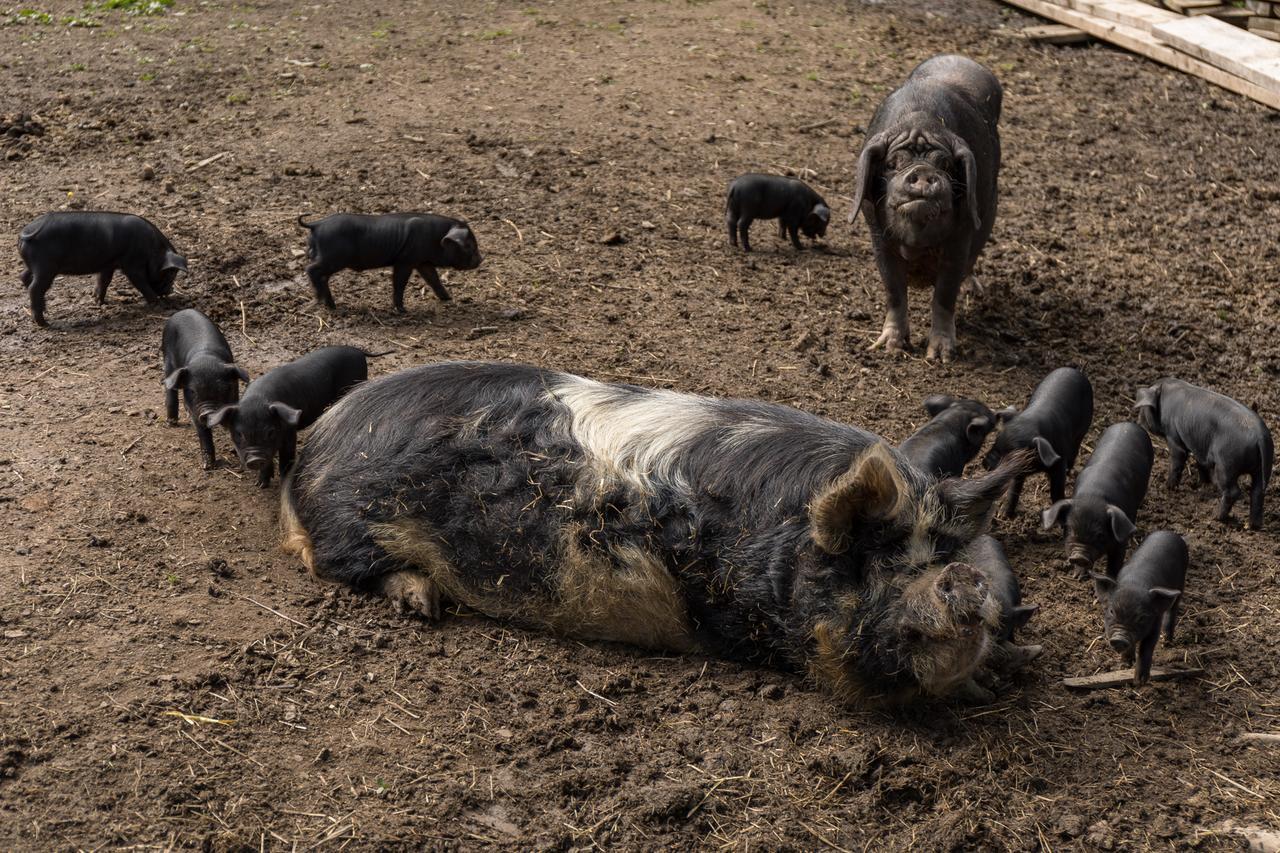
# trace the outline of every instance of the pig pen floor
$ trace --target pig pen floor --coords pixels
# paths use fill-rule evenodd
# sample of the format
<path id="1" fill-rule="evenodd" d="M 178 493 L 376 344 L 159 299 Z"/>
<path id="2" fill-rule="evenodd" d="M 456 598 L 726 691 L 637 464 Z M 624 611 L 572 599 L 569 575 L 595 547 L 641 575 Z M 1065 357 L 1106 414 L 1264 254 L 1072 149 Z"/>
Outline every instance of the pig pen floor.
<path id="1" fill-rule="evenodd" d="M 922 421 L 921 398 L 940 390 L 979 397 L 995 408 L 1022 402 L 1047 369 L 1073 363 L 1090 372 L 1098 401 L 1094 432 L 1129 415 L 1133 386 L 1175 373 L 1255 403 L 1279 426 L 1276 271 L 1280 188 L 1277 113 L 1108 47 L 1040 48 L 1013 36 L 1028 20 L 992 2 L 636 2 L 236 4 L 179 0 L 165 16 L 96 12 L 97 29 L 10 19 L 0 29 L 0 109 L 33 114 L 45 130 L 2 142 L 0 233 L 13 235 L 36 214 L 66 205 L 143 212 L 168 232 L 192 265 L 168 303 L 148 308 L 119 277 L 104 308 L 93 305 L 90 279 L 60 279 L 50 294 L 48 331 L 31 325 L 11 241 L 0 261 L 0 847 L 87 848 L 689 847 L 780 849 L 1242 847 L 1231 827 L 1278 827 L 1278 750 L 1239 743 L 1239 733 L 1279 729 L 1280 497 L 1272 490 L 1264 534 L 1213 523 L 1211 497 L 1163 486 L 1164 446 L 1139 528 L 1184 531 L 1193 551 L 1181 635 L 1157 660 L 1205 667 L 1202 680 L 1074 695 L 1060 679 L 1116 667 L 1087 590 L 1063 574 L 1061 546 L 1031 512 L 996 526 L 1040 611 L 1025 636 L 1047 651 L 988 708 L 942 703 L 889 715 L 841 710 L 793 676 L 713 660 L 558 640 L 464 614 L 432 627 L 374 600 L 319 584 L 276 549 L 276 488 L 260 492 L 233 467 L 201 472 L 192 428 L 164 425 L 158 344 L 166 315 L 196 305 L 220 322 L 253 375 L 319 344 L 350 343 L 395 353 L 374 363 L 374 375 L 442 358 L 513 359 L 649 385 L 783 402 L 901 438 Z M 958 50 L 990 65 L 1006 84 L 1001 212 L 959 325 L 963 360 L 945 367 L 863 351 L 878 330 L 883 305 L 865 228 L 844 225 L 861 133 L 878 101 L 921 58 Z M 470 219 L 486 257 L 479 271 L 449 275 L 453 304 L 413 291 L 407 317 L 391 314 L 387 273 L 335 276 L 336 313 L 317 312 L 305 284 L 298 213 L 408 209 L 443 211 Z M 727 252 L 721 218 L 725 182 L 746 170 L 803 170 L 838 214 L 824 246 L 797 255 L 761 222 L 751 257 Z M 927 328 L 927 296 L 912 293 L 916 341 Z M 1023 497 L 1028 511 L 1048 502 L 1042 481 Z M 79 3 L 54 2 L 52 17 L 83 14 Z"/>

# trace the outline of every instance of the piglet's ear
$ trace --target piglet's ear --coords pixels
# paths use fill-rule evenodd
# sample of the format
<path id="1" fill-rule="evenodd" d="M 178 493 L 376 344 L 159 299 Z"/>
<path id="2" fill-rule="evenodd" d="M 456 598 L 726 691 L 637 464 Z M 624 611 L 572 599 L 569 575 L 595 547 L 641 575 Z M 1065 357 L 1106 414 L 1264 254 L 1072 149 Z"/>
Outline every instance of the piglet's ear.
<path id="1" fill-rule="evenodd" d="M 1020 628 L 1026 625 L 1031 618 L 1039 611 L 1039 605 L 1020 605 L 1013 608 L 1011 615 L 1011 627 L 1016 628 Z"/>
<path id="2" fill-rule="evenodd" d="M 225 422 L 229 426 L 235 419 L 238 414 L 238 405 L 229 405 L 221 408 L 208 415 L 205 421 L 205 425 L 211 428 Z"/>
<path id="3" fill-rule="evenodd" d="M 1122 509 L 1115 506 L 1108 506 L 1107 513 L 1115 540 L 1119 543 L 1126 543 L 1136 530 L 1135 526 Z"/>
<path id="4" fill-rule="evenodd" d="M 867 140 L 860 154 L 857 166 L 855 182 L 855 194 L 852 210 L 848 220 L 850 224 L 854 223 L 860 211 L 864 199 L 870 199 L 874 202 L 873 190 L 874 183 L 878 180 L 888 142 L 887 134 L 881 133 Z"/>
<path id="5" fill-rule="evenodd" d="M 1064 499 L 1056 502 L 1042 513 L 1042 521 L 1043 529 L 1047 530 L 1053 527 L 1056 523 L 1061 523 L 1065 525 L 1072 505 L 1071 499 Z"/>
<path id="6" fill-rule="evenodd" d="M 1019 414 L 1019 408 L 1012 406 L 1010 406 L 995 413 L 996 417 L 997 423 L 1006 423 Z"/>
<path id="7" fill-rule="evenodd" d="M 189 374 L 188 368 L 184 367 L 180 367 L 165 377 L 162 383 L 167 390 L 173 390 L 185 387 Z"/>
<path id="8" fill-rule="evenodd" d="M 1157 587 L 1149 589 L 1149 595 L 1152 603 L 1156 608 L 1159 613 L 1169 609 L 1181 596 L 1181 591 L 1169 588 Z"/>
<path id="9" fill-rule="evenodd" d="M 943 411 L 944 411 L 956 402 L 956 398 L 950 395 L 942 394 L 936 394 L 928 397 L 924 400 L 923 404 L 926 411 L 931 417 L 935 417 Z"/>
<path id="10" fill-rule="evenodd" d="M 172 251 L 166 251 L 165 260 L 161 271 L 175 270 L 179 270 L 185 273 L 189 273 L 186 259 Z"/>
<path id="11" fill-rule="evenodd" d="M 1116 581 L 1108 575 L 1090 572 L 1090 576 L 1094 583 L 1095 593 L 1099 599 L 1109 597 L 1116 587 Z"/>
<path id="12" fill-rule="evenodd" d="M 830 208 L 824 204 L 816 204 L 811 212 L 811 215 L 817 218 L 821 223 L 825 224 L 829 223 L 830 217 Z"/>
<path id="13" fill-rule="evenodd" d="M 442 240 L 442 245 L 453 243 L 459 249 L 465 249 L 470 232 L 467 228 L 460 226 L 455 226 L 449 230 Z"/>
<path id="14" fill-rule="evenodd" d="M 233 363 L 224 363 L 224 367 L 230 372 L 235 374 L 238 378 L 247 384 L 250 382 L 250 377 L 247 371 L 242 367 Z"/>
<path id="15" fill-rule="evenodd" d="M 975 446 L 980 446 L 995 425 L 991 418 L 984 416 L 978 416 L 971 419 L 966 427 L 966 437 L 971 444 Z"/>
<path id="16" fill-rule="evenodd" d="M 873 446 L 855 461 L 852 466 L 813 501 L 810 508 L 811 533 L 817 547 L 831 554 L 845 553 L 849 546 L 849 537 L 857 523 L 884 521 L 897 517 L 907 499 L 907 486 L 885 444 L 881 442 Z"/>
<path id="17" fill-rule="evenodd" d="M 1061 457 L 1047 440 L 1042 437 L 1038 436 L 1033 439 L 1033 446 L 1042 465 L 1046 468 L 1050 467 L 1060 461 Z"/>
<path id="18" fill-rule="evenodd" d="M 284 403 L 276 401 L 269 404 L 268 409 L 284 423 L 290 427 L 297 428 L 302 414 L 301 410 L 291 407 Z"/>
<path id="19" fill-rule="evenodd" d="M 1159 398 L 1159 385 L 1138 389 L 1135 396 L 1135 409 L 1146 407 L 1154 409 L 1158 406 Z"/>

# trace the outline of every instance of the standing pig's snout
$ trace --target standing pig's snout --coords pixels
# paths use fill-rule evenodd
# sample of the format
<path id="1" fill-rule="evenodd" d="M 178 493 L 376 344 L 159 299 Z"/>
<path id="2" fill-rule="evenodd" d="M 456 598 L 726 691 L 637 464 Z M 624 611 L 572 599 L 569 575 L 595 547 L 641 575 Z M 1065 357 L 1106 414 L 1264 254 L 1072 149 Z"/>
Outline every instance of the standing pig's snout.
<path id="1" fill-rule="evenodd" d="M 929 197 L 938 193 L 941 187 L 941 179 L 935 171 L 926 167 L 918 167 L 907 174 L 904 181 L 905 186 L 910 193 L 922 197 Z"/>
<path id="2" fill-rule="evenodd" d="M 255 455 L 247 458 L 245 462 L 246 467 L 251 470 L 256 472 L 264 470 L 269 463 L 267 458 Z"/>
<path id="3" fill-rule="evenodd" d="M 1131 643 L 1127 635 L 1123 634 L 1115 634 L 1109 639 L 1109 644 L 1113 650 L 1119 653 L 1124 653 L 1130 648 Z"/>

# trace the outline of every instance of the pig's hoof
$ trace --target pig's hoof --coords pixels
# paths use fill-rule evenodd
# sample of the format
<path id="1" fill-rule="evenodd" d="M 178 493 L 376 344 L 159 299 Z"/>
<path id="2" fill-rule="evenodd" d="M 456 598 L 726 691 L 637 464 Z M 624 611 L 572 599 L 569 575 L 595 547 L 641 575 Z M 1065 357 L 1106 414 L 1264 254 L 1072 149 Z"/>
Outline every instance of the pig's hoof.
<path id="1" fill-rule="evenodd" d="M 931 336 L 926 353 L 926 360 L 932 361 L 936 360 L 946 363 L 950 362 L 954 359 L 956 352 L 956 344 L 953 337 L 941 336 Z"/>
<path id="2" fill-rule="evenodd" d="M 883 349 L 890 354 L 898 354 L 905 353 L 908 345 L 908 337 L 895 326 L 887 326 L 876 340 L 867 349 L 872 350 Z"/>
<path id="3" fill-rule="evenodd" d="M 204 458 L 202 467 L 204 471 L 211 471 L 218 467 L 216 460 L 211 458 Z"/>
<path id="4" fill-rule="evenodd" d="M 166 420 L 167 425 L 171 427 L 176 427 L 180 425 L 178 418 L 174 417 L 167 417 Z"/>
<path id="5" fill-rule="evenodd" d="M 966 704 L 977 705 L 987 705 L 995 702 L 997 697 L 994 692 L 978 684 L 976 680 L 970 678 L 957 690 L 957 698 Z"/>
<path id="6" fill-rule="evenodd" d="M 423 573 L 413 570 L 405 570 L 386 575 L 382 580 L 382 592 L 400 612 L 410 610 L 418 613 L 432 621 L 438 620 L 442 614 L 440 587 Z"/>

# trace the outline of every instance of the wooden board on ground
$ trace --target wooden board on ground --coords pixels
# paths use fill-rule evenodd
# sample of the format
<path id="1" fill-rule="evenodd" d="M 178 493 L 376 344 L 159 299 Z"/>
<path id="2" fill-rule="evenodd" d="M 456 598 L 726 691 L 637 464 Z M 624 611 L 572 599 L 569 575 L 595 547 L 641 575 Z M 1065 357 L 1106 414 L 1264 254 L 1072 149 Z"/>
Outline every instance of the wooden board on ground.
<path id="1" fill-rule="evenodd" d="M 1133 669 L 1123 669 L 1089 676 L 1064 678 L 1062 684 L 1072 690 L 1092 690 L 1131 685 L 1133 678 Z M 1202 675 L 1205 671 L 1200 668 L 1172 669 L 1160 667 L 1153 667 L 1149 676 L 1150 681 L 1159 681 L 1178 680 Z"/>
<path id="2" fill-rule="evenodd" d="M 1249 32 L 1264 38 L 1274 41 L 1280 42 L 1280 32 L 1264 29 L 1255 29 L 1252 23 L 1249 28 Z"/>
<path id="3" fill-rule="evenodd" d="M 1254 14 L 1261 16 L 1269 16 L 1273 15 L 1273 4 L 1267 0 L 1244 0 L 1244 7 Z"/>
<path id="4" fill-rule="evenodd" d="M 1249 732 L 1240 734 L 1239 740 L 1243 742 L 1280 746 L 1280 733 L 1262 732 Z"/>
<path id="5" fill-rule="evenodd" d="M 1055 4 L 1102 19 L 1148 32 L 1157 25 L 1180 19 L 1180 14 L 1135 0 L 1054 0 Z"/>
<path id="6" fill-rule="evenodd" d="M 1227 6 L 1217 6 L 1209 8 L 1191 11 L 1188 15 L 1206 15 L 1240 28 L 1245 27 L 1249 19 L 1254 15 L 1246 9 Z"/>
<path id="7" fill-rule="evenodd" d="M 1197 17 L 1182 19 L 1153 27 L 1152 34 L 1158 39 L 1192 56 L 1257 85 L 1280 94 L 1280 46 L 1212 18 Z"/>
<path id="8" fill-rule="evenodd" d="M 1182 14 L 1186 14 L 1190 11 L 1220 5 L 1219 0 L 1164 0 L 1165 7 L 1175 12 Z"/>
<path id="9" fill-rule="evenodd" d="M 1249 23 L 1251 31 L 1268 31 L 1274 33 L 1280 34 L 1280 18 L 1258 17 L 1251 18 Z"/>
<path id="10" fill-rule="evenodd" d="M 1159 41 L 1148 32 L 1109 21 L 1044 0 L 1004 0 L 1004 2 L 1056 22 L 1079 28 L 1098 38 L 1186 73 L 1192 74 L 1224 88 L 1250 98 L 1274 109 L 1280 110 L 1280 91 L 1263 87 L 1187 55 Z"/>
<path id="11" fill-rule="evenodd" d="M 1076 44 L 1092 40 L 1092 36 L 1077 28 L 1059 24 L 1050 24 L 1023 28 L 1020 33 L 1025 38 L 1033 42 L 1057 45 Z"/>

